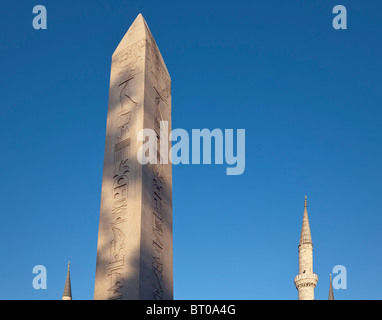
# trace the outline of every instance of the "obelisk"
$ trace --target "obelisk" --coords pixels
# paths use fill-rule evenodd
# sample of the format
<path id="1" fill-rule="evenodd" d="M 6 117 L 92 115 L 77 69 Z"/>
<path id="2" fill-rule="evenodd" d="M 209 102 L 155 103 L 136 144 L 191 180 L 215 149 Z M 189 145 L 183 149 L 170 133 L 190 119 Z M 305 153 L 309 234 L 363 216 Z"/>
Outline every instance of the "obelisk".
<path id="1" fill-rule="evenodd" d="M 139 14 L 117 47 L 112 57 L 105 147 L 97 253 L 96 273 L 94 299 L 164 300 L 173 299 L 173 255 L 172 232 L 172 173 L 171 164 L 150 164 L 143 165 L 138 161 L 137 154 L 140 146 L 145 143 L 136 138 L 141 129 L 154 129 L 159 139 L 160 131 L 160 121 L 167 121 L 169 133 L 171 129 L 171 79 L 159 50 L 143 16 Z M 162 156 L 158 153 L 158 160 Z"/>

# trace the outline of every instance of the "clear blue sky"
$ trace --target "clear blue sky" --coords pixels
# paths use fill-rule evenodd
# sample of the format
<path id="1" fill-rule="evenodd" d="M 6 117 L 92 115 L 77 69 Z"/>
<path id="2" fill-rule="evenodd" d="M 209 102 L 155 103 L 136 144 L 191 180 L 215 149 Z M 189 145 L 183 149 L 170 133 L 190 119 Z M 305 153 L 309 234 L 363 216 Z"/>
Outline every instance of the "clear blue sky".
<path id="1" fill-rule="evenodd" d="M 1 144 L 0 179 L 1 218 L 0 231 L 0 299 L 61 299 L 66 275 L 67 261 L 71 261 L 73 299 L 92 299 L 93 295 L 111 55 L 138 13 L 143 14 L 158 44 L 172 78 L 173 128 L 246 129 L 246 170 L 242 176 L 227 176 L 223 165 L 179 165 L 173 167 L 174 278 L 174 299 L 297 299 L 293 280 L 298 271 L 298 245 L 303 213 L 304 195 L 308 195 L 308 209 L 314 246 L 314 269 L 320 278 L 315 291 L 317 299 L 328 299 L 329 274 L 335 265 L 345 265 L 348 275 L 348 290 L 334 290 L 336 299 L 381 299 L 382 269 L 382 169 L 382 88 L 381 1 L 338 0 L 188 1 L 9 1 L 1 4 L 0 35 L 0 134 Z M 49 29 L 36 31 L 32 26 L 32 8 L 39 3 L 47 6 Z M 334 31 L 332 8 L 338 4 L 344 4 L 348 11 L 348 30 Z M 32 268 L 40 264 L 46 266 L 48 273 L 48 290 L 34 290 Z"/>

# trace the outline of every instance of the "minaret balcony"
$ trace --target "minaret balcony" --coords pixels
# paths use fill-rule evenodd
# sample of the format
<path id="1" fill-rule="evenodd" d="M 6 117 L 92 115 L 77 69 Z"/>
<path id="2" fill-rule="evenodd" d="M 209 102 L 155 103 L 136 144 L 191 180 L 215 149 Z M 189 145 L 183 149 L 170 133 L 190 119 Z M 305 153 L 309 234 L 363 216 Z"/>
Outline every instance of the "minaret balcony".
<path id="1" fill-rule="evenodd" d="M 315 287 L 317 283 L 318 279 L 318 278 L 317 274 L 313 273 L 307 273 L 303 274 L 300 274 L 295 277 L 294 282 L 296 286 L 296 288 L 307 286 L 311 286 Z"/>

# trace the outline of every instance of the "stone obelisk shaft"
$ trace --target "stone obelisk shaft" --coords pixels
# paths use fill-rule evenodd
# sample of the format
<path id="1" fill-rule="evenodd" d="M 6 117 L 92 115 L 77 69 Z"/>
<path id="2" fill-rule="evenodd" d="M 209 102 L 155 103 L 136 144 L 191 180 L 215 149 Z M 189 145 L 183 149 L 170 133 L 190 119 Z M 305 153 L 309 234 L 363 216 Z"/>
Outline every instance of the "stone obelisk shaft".
<path id="1" fill-rule="evenodd" d="M 171 164 L 153 164 L 141 165 L 137 159 L 137 152 L 142 143 L 137 138 L 138 132 L 143 129 L 153 129 L 160 136 L 160 121 L 166 121 L 171 132 L 171 80 L 158 48 L 141 13 L 133 23 L 113 54 L 111 72 L 102 189 L 97 254 L 96 274 L 94 299 L 173 299 L 172 208 L 172 175 Z"/>

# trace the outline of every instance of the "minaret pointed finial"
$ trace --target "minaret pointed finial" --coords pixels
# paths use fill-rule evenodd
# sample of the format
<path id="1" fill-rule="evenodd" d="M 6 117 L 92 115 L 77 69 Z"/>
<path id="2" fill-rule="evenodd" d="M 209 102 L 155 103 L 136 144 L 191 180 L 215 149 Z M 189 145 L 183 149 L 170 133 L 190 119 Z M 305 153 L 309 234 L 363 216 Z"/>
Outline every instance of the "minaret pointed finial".
<path id="1" fill-rule="evenodd" d="M 334 296 L 332 282 L 332 276 L 330 273 L 330 283 L 329 292 L 329 296 L 328 300 L 334 300 Z"/>
<path id="2" fill-rule="evenodd" d="M 305 196 L 304 207 L 304 211 L 302 227 L 301 232 L 300 241 L 300 245 L 303 243 L 312 243 L 311 233 L 310 228 L 308 215 L 307 210 L 307 196 Z"/>
<path id="3" fill-rule="evenodd" d="M 64 290 L 62 298 L 62 300 L 72 300 L 71 289 L 70 272 L 70 260 L 68 263 L 67 277 L 66 278 Z"/>

